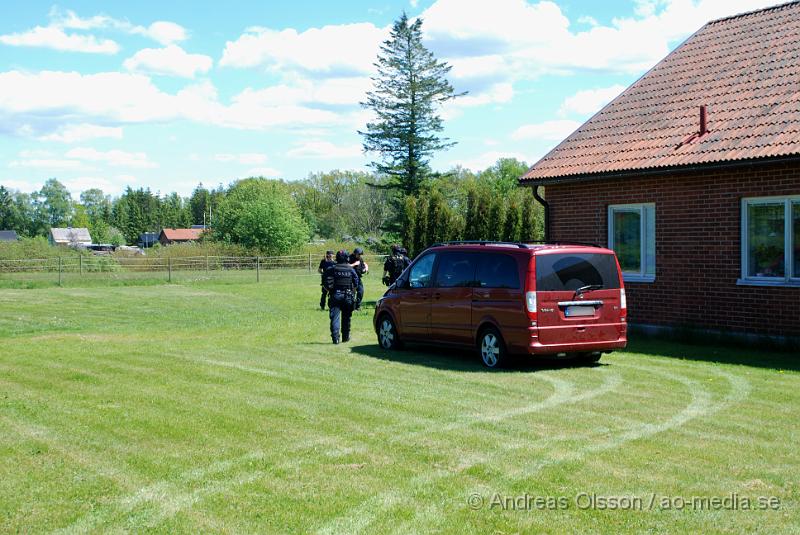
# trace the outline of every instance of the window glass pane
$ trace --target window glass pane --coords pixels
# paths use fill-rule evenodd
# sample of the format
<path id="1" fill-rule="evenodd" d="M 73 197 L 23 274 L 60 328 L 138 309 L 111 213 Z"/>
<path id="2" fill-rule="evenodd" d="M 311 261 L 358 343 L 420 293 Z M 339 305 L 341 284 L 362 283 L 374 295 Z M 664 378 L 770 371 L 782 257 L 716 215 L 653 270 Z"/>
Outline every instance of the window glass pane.
<path id="1" fill-rule="evenodd" d="M 589 285 L 596 285 L 608 289 L 620 288 L 620 283 L 616 263 L 612 254 L 571 254 L 549 254 L 536 256 L 537 291 L 574 291 L 581 287 Z"/>
<path id="2" fill-rule="evenodd" d="M 435 287 L 443 288 L 450 287 L 469 287 L 473 286 L 475 271 L 474 255 L 463 253 L 448 253 L 441 256 L 437 271 Z"/>
<path id="3" fill-rule="evenodd" d="M 637 211 L 621 211 L 613 210 L 613 237 L 614 249 L 617 255 L 622 270 L 626 272 L 641 272 L 641 213 Z"/>
<path id="4" fill-rule="evenodd" d="M 511 256 L 500 254 L 481 254 L 476 275 L 476 286 L 484 288 L 504 288 L 517 289 L 520 287 L 518 267 L 515 259 Z"/>
<path id="5" fill-rule="evenodd" d="M 793 257 L 794 261 L 793 274 L 794 277 L 800 277 L 800 203 L 793 203 L 792 208 L 793 230 Z"/>
<path id="6" fill-rule="evenodd" d="M 412 265 L 410 269 L 409 280 L 411 288 L 423 288 L 431 286 L 431 275 L 435 257 L 435 253 L 431 253 L 421 258 Z"/>
<path id="7" fill-rule="evenodd" d="M 646 217 L 645 218 L 645 250 L 646 254 L 645 263 L 645 274 L 648 275 L 655 276 L 655 208 L 652 206 L 646 206 L 644 209 Z"/>
<path id="8" fill-rule="evenodd" d="M 748 271 L 748 276 L 757 277 L 785 277 L 785 253 L 784 249 L 785 237 L 785 203 L 778 204 L 748 204 L 748 256 L 749 260 Z"/>

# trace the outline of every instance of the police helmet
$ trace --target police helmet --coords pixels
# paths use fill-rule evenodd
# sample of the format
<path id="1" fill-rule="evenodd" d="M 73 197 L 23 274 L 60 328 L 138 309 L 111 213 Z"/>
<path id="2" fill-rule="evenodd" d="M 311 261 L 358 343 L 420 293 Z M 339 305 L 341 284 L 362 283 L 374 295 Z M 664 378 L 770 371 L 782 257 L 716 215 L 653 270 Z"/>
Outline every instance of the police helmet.
<path id="1" fill-rule="evenodd" d="M 408 253 L 407 249 L 404 247 L 400 247 L 399 250 L 400 254 L 405 255 L 409 254 Z"/>
<path id="2" fill-rule="evenodd" d="M 391 250 L 392 254 L 395 254 L 399 252 L 400 248 L 400 246 L 395 244 L 391 246 Z"/>
<path id="3" fill-rule="evenodd" d="M 363 254 L 364 252 L 363 248 L 359 247 L 356 247 L 353 252 L 353 253 L 357 255 L 359 254 Z"/>
<path id="4" fill-rule="evenodd" d="M 339 250 L 336 254 L 336 262 L 339 263 L 345 263 L 348 261 L 349 255 L 347 251 L 343 250 Z"/>

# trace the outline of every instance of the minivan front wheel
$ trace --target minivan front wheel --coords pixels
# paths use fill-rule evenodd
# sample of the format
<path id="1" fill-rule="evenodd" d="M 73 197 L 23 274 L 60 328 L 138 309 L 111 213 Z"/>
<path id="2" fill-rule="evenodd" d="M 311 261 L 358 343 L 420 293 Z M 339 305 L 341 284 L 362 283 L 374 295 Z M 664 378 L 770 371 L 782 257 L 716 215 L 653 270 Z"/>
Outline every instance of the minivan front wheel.
<path id="1" fill-rule="evenodd" d="M 499 332 L 493 327 L 488 327 L 482 331 L 478 341 L 478 348 L 483 364 L 488 368 L 496 369 L 506 364 L 507 356 L 505 345 Z"/>
<path id="2" fill-rule="evenodd" d="M 382 348 L 387 350 L 400 349 L 402 346 L 398 336 L 396 327 L 392 319 L 388 314 L 384 314 L 381 318 L 378 327 L 377 335 L 379 344 Z"/>

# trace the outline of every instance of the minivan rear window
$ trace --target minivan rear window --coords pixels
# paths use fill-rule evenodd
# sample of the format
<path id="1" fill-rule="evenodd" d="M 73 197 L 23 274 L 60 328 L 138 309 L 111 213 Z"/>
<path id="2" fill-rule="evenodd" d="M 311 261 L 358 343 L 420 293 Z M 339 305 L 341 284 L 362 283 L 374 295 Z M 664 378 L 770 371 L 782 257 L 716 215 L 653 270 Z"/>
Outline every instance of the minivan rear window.
<path id="1" fill-rule="evenodd" d="M 536 269 L 537 291 L 573 291 L 588 285 L 597 285 L 607 289 L 615 289 L 620 287 L 617 265 L 614 255 L 608 254 L 580 253 L 559 253 L 559 254 L 536 255 Z"/>

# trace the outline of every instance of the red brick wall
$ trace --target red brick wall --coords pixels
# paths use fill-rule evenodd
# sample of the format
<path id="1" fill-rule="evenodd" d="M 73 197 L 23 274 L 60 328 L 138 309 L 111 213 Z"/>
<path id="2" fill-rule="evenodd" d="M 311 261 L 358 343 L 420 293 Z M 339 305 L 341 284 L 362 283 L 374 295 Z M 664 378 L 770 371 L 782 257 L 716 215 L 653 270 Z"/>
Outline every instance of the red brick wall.
<path id="1" fill-rule="evenodd" d="M 695 327 L 777 335 L 800 336 L 800 288 L 743 286 L 735 284 L 741 273 L 740 247 L 741 197 L 800 194 L 800 162 L 716 170 L 687 172 L 656 176 L 648 176 L 549 186 L 545 186 L 545 196 L 551 207 L 551 239 L 586 241 L 607 245 L 607 207 L 612 204 L 654 202 L 656 211 L 656 280 L 652 283 L 626 283 L 630 322 L 635 323 Z"/>

